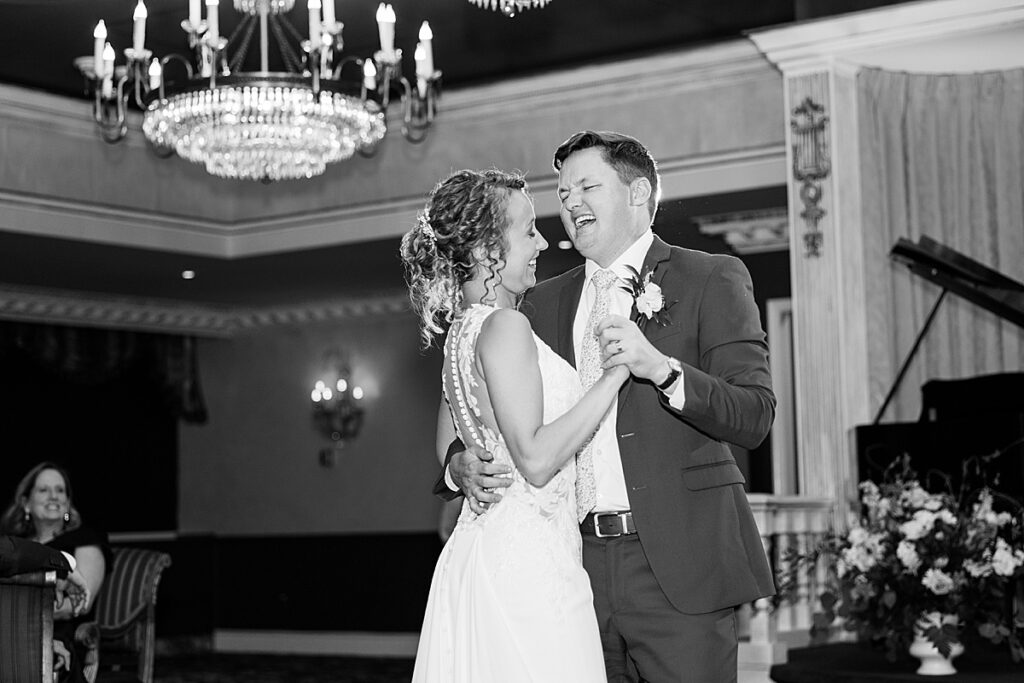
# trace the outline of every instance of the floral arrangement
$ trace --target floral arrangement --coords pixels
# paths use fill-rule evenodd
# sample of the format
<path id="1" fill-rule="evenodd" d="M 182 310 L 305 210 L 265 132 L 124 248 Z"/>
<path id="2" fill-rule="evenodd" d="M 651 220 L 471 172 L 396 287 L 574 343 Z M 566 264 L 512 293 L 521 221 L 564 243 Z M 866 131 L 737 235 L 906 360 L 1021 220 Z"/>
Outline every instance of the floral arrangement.
<path id="1" fill-rule="evenodd" d="M 635 307 L 639 315 L 644 316 L 640 326 L 652 319 L 660 326 L 664 326 L 672 322 L 667 311 L 676 301 L 666 304 L 665 298 L 659 285 L 652 282 L 653 268 L 645 268 L 642 275 L 631 266 L 627 266 L 632 275 L 621 288 L 633 297 Z"/>
<path id="2" fill-rule="evenodd" d="M 1019 503 L 995 492 L 988 484 L 970 489 L 967 464 L 959 494 L 926 492 L 904 457 L 889 467 L 881 485 L 866 480 L 859 485 L 861 508 L 859 516 L 845 534 L 828 534 L 818 548 L 804 555 L 792 554 L 783 558 L 785 570 L 779 574 L 780 596 L 793 595 L 800 571 L 817 565 L 820 558 L 827 558 L 830 575 L 826 591 L 820 596 L 822 611 L 815 614 L 811 634 L 814 643 L 826 639 L 837 617 L 841 618 L 845 629 L 858 632 L 860 639 L 885 644 L 890 660 L 906 651 L 917 629 L 946 657 L 970 628 L 995 644 L 1007 643 L 1014 663 L 1024 659 L 1022 615 L 1012 613 L 1024 608 L 1012 599 L 1017 580 L 1024 576 L 1024 547 Z M 946 619 L 927 618 L 928 613 L 950 616 Z M 996 506 L 1013 509 L 997 511 Z"/>

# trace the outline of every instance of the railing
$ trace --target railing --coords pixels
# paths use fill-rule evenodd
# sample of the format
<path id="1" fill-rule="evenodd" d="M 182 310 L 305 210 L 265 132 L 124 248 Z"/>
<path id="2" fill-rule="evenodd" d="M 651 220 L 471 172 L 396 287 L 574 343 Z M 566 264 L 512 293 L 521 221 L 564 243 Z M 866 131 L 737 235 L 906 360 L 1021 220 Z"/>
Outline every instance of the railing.
<path id="1" fill-rule="evenodd" d="M 790 598 L 775 605 L 772 599 L 762 599 L 740 610 L 740 681 L 768 681 L 768 671 L 772 664 L 786 661 L 787 647 L 805 645 L 809 640 L 809 631 L 819 595 L 824 585 L 824 567 L 818 567 L 799 576 L 796 589 Z M 748 494 L 748 499 L 762 538 L 765 550 L 773 569 L 777 571 L 781 568 L 789 551 L 806 552 L 818 544 L 828 530 L 832 520 L 833 500 L 790 496 L 776 496 L 769 494 Z"/>

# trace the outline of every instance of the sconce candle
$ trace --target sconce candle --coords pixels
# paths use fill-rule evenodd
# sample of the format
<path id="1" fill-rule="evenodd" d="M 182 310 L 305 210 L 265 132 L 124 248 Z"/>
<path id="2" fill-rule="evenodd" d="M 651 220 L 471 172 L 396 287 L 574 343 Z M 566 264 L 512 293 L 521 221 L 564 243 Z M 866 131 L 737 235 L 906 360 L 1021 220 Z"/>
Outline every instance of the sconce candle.
<path id="1" fill-rule="evenodd" d="M 376 68 L 371 60 L 365 60 L 363 67 L 363 82 L 364 88 L 368 91 L 372 91 L 376 89 L 376 79 L 377 73 Z"/>
<path id="2" fill-rule="evenodd" d="M 329 26 L 332 25 L 336 22 L 335 7 L 335 0 L 323 0 L 323 22 Z"/>
<path id="3" fill-rule="evenodd" d="M 102 93 L 103 97 L 108 98 L 112 96 L 112 88 L 114 69 L 115 52 L 111 44 L 108 41 L 105 45 L 102 55 L 103 74 L 102 89 Z"/>
<path id="4" fill-rule="evenodd" d="M 363 408 L 360 403 L 364 393 L 362 388 L 353 384 L 348 366 L 341 362 L 332 371 L 337 379 L 325 378 L 316 381 L 310 395 L 312 403 L 313 419 L 318 428 L 335 443 L 336 448 L 343 447 L 346 442 L 356 437 L 361 427 L 363 418 Z"/>
<path id="5" fill-rule="evenodd" d="M 429 79 L 434 74 L 434 61 L 432 47 L 433 34 L 428 22 L 424 20 L 419 30 L 418 37 L 423 48 L 422 73 L 420 68 L 421 64 L 420 60 L 417 60 L 417 75 L 423 78 Z"/>
<path id="6" fill-rule="evenodd" d="M 196 29 L 201 21 L 201 0 L 189 0 L 189 17 L 188 21 L 194 31 Z"/>

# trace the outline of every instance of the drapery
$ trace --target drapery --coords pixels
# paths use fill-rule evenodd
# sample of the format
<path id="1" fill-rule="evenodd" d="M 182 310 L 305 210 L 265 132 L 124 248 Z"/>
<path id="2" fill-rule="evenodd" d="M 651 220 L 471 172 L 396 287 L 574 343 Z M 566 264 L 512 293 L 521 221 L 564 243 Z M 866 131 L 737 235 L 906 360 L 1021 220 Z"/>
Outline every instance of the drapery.
<path id="1" fill-rule="evenodd" d="M 120 377 L 131 369 L 139 368 L 150 377 L 171 414 L 187 422 L 202 423 L 208 418 L 199 382 L 195 343 L 192 337 L 151 334 L 130 331 L 7 322 L 0 324 L 0 357 L 29 360 L 44 373 L 49 373 L 75 384 L 98 384 Z"/>
<path id="2" fill-rule="evenodd" d="M 868 316 L 871 409 L 877 411 L 941 290 L 888 258 L 890 250 L 900 236 L 915 241 L 924 234 L 1015 280 L 1024 282 L 1024 69 L 956 75 L 915 74 L 864 68 L 857 77 Z M 1024 370 L 1024 330 L 952 294 L 945 301 L 882 421 L 916 421 L 920 413 L 920 386 L 926 381 Z"/>

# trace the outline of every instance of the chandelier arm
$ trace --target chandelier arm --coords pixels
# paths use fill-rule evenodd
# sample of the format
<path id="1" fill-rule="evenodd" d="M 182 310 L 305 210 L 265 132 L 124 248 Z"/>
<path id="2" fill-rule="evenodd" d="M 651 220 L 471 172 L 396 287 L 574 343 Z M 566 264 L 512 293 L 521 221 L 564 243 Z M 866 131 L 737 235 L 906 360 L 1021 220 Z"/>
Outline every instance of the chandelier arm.
<path id="1" fill-rule="evenodd" d="M 125 113 L 125 104 L 124 85 L 128 79 L 127 75 L 122 75 L 117 84 L 113 97 L 104 97 L 102 87 L 99 83 L 95 89 L 94 112 L 94 118 L 99 128 L 104 141 L 111 144 L 116 143 L 123 139 L 127 133 L 127 127 Z M 107 112 L 113 109 L 113 116 Z"/>
<path id="2" fill-rule="evenodd" d="M 275 15 L 272 15 L 268 17 L 270 27 L 274 34 L 278 47 L 280 55 L 289 69 L 296 72 L 302 72 L 302 60 L 289 42 L 282 27 L 282 23 L 289 28 L 296 37 L 298 37 L 293 27 Z"/>
<path id="3" fill-rule="evenodd" d="M 330 76 L 332 80 L 340 80 L 342 76 L 342 69 L 348 64 L 354 64 L 359 68 L 361 73 L 362 66 L 365 60 L 353 56 L 349 56 L 342 59 L 333 70 Z"/>
<path id="4" fill-rule="evenodd" d="M 229 61 L 228 67 L 231 72 L 239 70 L 247 54 L 256 25 L 254 16 L 250 15 L 246 15 L 235 30 L 228 39 L 228 46 L 231 46 L 232 42 L 238 39 L 238 44 L 235 48 L 234 54 Z"/>

